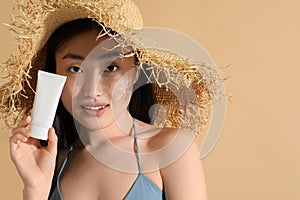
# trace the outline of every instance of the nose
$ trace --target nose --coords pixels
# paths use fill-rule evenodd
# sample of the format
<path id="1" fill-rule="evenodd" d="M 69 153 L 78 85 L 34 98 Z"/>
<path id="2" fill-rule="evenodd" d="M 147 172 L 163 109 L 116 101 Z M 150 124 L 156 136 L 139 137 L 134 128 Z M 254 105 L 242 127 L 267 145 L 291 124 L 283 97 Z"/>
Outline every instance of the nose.
<path id="1" fill-rule="evenodd" d="M 103 93 L 103 85 L 101 79 L 101 75 L 100 77 L 98 73 L 92 73 L 88 75 L 84 78 L 82 89 L 83 94 L 85 97 L 96 98 L 102 95 Z"/>

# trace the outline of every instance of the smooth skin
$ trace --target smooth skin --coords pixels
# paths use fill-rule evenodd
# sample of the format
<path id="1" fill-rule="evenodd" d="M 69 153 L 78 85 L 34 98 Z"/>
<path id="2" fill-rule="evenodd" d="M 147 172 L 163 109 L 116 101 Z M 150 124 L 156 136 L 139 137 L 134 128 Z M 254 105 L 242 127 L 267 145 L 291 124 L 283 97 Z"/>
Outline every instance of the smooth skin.
<path id="1" fill-rule="evenodd" d="M 134 68 L 134 62 L 133 58 L 124 58 L 113 63 L 115 67 L 105 68 L 106 77 L 113 81 L 107 82 L 103 81 L 105 77 L 95 86 L 83 87 L 77 93 L 74 89 L 77 76 L 87 71 L 81 70 L 83 60 L 70 58 L 65 56 L 71 54 L 80 56 L 85 59 L 91 50 L 95 48 L 102 40 L 95 41 L 98 31 L 92 30 L 78 35 L 65 44 L 56 54 L 57 73 L 68 76 L 61 99 L 66 108 L 81 124 L 88 132 L 92 139 L 96 125 L 80 115 L 73 114 L 73 112 L 83 112 L 81 107 L 72 104 L 72 98 L 81 96 L 79 102 L 95 102 L 95 104 L 103 104 L 108 105 L 106 109 L 103 113 L 92 116 L 100 125 L 101 129 L 113 144 L 126 151 L 134 153 L 134 142 L 132 134 L 125 134 L 127 128 L 122 128 L 132 120 L 130 115 L 126 109 L 120 108 L 121 115 L 115 118 L 113 114 L 114 104 L 112 104 L 114 96 L 113 92 L 119 80 L 130 70 Z M 127 173 L 113 169 L 95 159 L 79 140 L 75 145 L 60 180 L 60 187 L 64 200 L 89 199 L 123 199 L 134 183 L 138 174 L 136 173 Z M 30 117 L 26 117 L 12 132 L 10 143 L 11 157 L 24 184 L 23 199 L 47 199 L 50 190 L 52 178 L 54 173 L 56 153 L 58 153 L 58 161 L 57 165 L 61 166 L 68 150 L 64 149 L 56 152 L 57 140 L 53 127 L 49 131 L 49 142 L 47 147 L 41 148 L 37 139 L 30 138 L 31 133 L 28 127 L 31 121 Z M 161 189 L 165 191 L 167 199 L 178 200 L 186 199 L 193 200 L 206 200 L 207 196 L 205 184 L 205 179 L 197 145 L 194 141 L 186 150 L 181 157 L 171 164 L 163 168 L 145 174 L 149 179 Z M 139 149 L 139 153 L 145 153 L 154 151 L 168 144 L 178 133 L 178 129 L 163 128 L 159 133 L 152 137 L 138 141 Z M 141 127 L 151 126 L 135 119 L 137 126 Z M 188 134 L 181 130 L 180 134 Z"/>

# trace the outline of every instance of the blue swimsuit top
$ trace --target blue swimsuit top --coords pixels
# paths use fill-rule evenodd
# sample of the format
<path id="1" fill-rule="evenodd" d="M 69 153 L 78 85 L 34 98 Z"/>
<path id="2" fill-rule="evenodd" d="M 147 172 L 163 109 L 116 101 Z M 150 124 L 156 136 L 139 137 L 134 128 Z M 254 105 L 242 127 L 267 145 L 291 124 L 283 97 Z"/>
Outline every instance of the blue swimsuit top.
<path id="1" fill-rule="evenodd" d="M 156 185 L 149 179 L 146 177 L 142 171 L 140 162 L 137 139 L 135 123 L 133 121 L 134 131 L 134 137 L 136 150 L 138 169 L 139 169 L 139 173 L 134 183 L 129 191 L 124 198 L 124 200 L 164 200 L 165 198 L 164 192 Z M 60 177 L 68 160 L 70 154 L 73 149 L 72 145 L 67 155 L 58 174 L 56 181 L 56 186 L 51 195 L 49 199 L 52 200 L 63 200 L 61 192 L 59 183 L 60 181 Z"/>

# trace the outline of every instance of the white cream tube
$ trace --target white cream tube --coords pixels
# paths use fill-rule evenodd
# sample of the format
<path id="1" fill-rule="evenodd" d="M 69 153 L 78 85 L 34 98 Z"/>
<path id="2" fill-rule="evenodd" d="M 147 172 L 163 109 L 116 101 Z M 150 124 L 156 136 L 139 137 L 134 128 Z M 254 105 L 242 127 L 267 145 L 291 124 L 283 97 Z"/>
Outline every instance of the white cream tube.
<path id="1" fill-rule="evenodd" d="M 38 70 L 38 77 L 35 97 L 34 100 L 32 114 L 32 120 L 30 125 L 30 129 L 32 133 L 32 137 L 43 140 L 48 140 L 48 131 L 52 126 L 54 119 L 59 100 L 61 95 L 64 84 L 66 80 L 66 76 L 63 76 L 42 71 Z"/>

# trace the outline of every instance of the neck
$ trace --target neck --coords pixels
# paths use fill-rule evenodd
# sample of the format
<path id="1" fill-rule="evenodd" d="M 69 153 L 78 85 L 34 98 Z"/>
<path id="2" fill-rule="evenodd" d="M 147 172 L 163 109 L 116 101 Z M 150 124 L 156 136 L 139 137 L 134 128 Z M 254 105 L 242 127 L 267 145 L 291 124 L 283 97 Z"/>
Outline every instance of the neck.
<path id="1" fill-rule="evenodd" d="M 131 135 L 133 132 L 133 119 L 129 112 L 127 110 L 123 112 L 118 116 L 118 117 L 114 119 L 112 123 L 105 127 L 94 130 L 87 129 L 86 127 L 80 126 L 79 134 L 80 138 L 80 139 L 84 145 L 90 145 L 93 147 L 97 146 L 106 141 L 115 138 L 127 136 Z"/>

